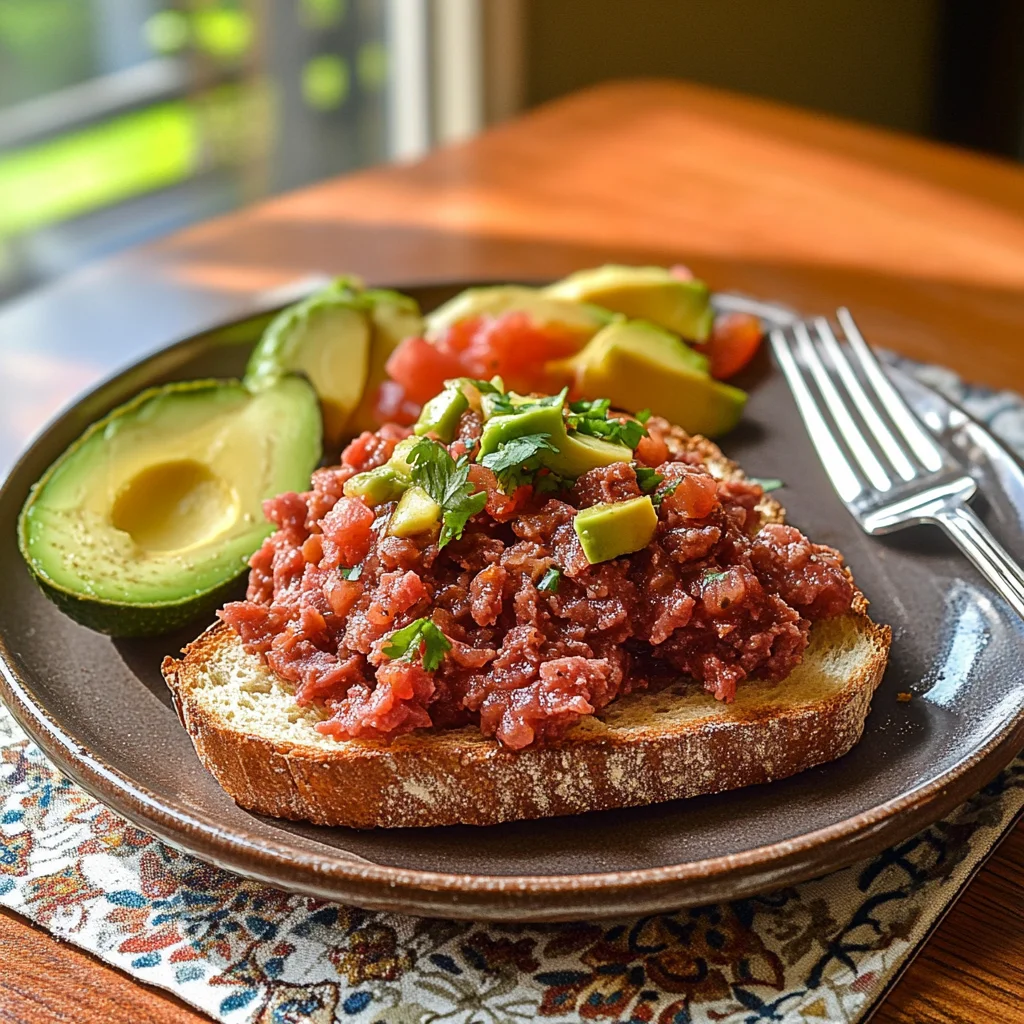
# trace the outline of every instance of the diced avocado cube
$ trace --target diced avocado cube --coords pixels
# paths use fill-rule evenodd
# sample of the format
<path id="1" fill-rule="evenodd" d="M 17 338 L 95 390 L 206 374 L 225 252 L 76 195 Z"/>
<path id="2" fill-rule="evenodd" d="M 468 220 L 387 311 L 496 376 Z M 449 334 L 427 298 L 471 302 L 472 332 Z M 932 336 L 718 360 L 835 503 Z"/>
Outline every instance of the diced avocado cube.
<path id="1" fill-rule="evenodd" d="M 588 562 L 593 565 L 644 549 L 650 542 L 656 530 L 658 519 L 651 497 L 644 496 L 620 502 L 598 504 L 579 511 L 574 519 L 574 528 Z"/>
<path id="2" fill-rule="evenodd" d="M 620 462 L 631 462 L 634 453 L 628 446 L 596 437 L 580 433 L 565 434 L 556 442 L 552 442 L 559 448 L 559 452 L 545 451 L 540 452 L 541 463 L 552 472 L 561 476 L 575 479 L 591 469 Z"/>
<path id="3" fill-rule="evenodd" d="M 689 339 L 702 342 L 709 336 L 714 316 L 706 283 L 696 279 L 682 280 L 663 267 L 651 266 L 640 267 L 612 265 L 581 270 L 546 288 L 544 293 L 552 298 L 595 304 L 628 317 L 649 320 Z"/>
<path id="4" fill-rule="evenodd" d="M 390 464 L 386 464 L 358 474 L 345 481 L 343 492 L 346 497 L 358 497 L 371 507 L 399 499 L 410 485 L 410 477 L 398 467 Z"/>
<path id="5" fill-rule="evenodd" d="M 410 477 L 412 473 L 412 467 L 408 460 L 408 455 L 419 441 L 418 437 L 413 436 L 400 441 L 396 446 L 387 464 L 398 471 Z"/>
<path id="6" fill-rule="evenodd" d="M 503 444 L 516 438 L 532 434 L 547 434 L 551 443 L 557 446 L 565 433 L 565 427 L 562 409 L 553 405 L 534 405 L 512 413 L 492 416 L 485 422 L 480 442 L 478 458 L 495 451 Z"/>
<path id="7" fill-rule="evenodd" d="M 494 416 L 485 422 L 478 456 L 478 460 L 498 449 L 500 445 L 517 438 L 533 434 L 546 434 L 548 442 L 555 450 L 543 449 L 537 452 L 536 457 L 541 465 L 561 476 L 575 478 L 595 467 L 631 461 L 633 453 L 629 447 L 599 438 L 577 433 L 570 435 L 566 429 L 561 402 L 526 405 L 512 413 Z"/>
<path id="8" fill-rule="evenodd" d="M 433 434 L 443 442 L 448 443 L 454 439 L 460 417 L 469 407 L 469 402 L 458 382 L 452 382 L 444 390 L 425 404 L 413 429 L 418 437 L 429 433 Z"/>
<path id="9" fill-rule="evenodd" d="M 388 527 L 388 534 L 398 537 L 407 537 L 429 532 L 440 525 L 442 518 L 442 509 L 429 495 L 425 490 L 418 486 L 411 486 L 402 494 Z"/>

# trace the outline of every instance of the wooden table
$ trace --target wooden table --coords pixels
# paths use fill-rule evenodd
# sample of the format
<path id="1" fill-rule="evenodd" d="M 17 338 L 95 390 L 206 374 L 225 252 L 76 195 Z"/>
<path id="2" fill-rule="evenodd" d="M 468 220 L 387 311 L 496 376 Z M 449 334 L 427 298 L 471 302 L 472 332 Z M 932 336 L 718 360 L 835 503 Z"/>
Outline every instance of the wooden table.
<path id="1" fill-rule="evenodd" d="M 315 271 L 361 273 L 374 282 L 408 283 L 457 278 L 530 278 L 606 261 L 686 263 L 719 289 L 738 289 L 819 312 L 850 304 L 870 339 L 908 355 L 945 364 L 976 381 L 1024 392 L 1024 172 L 1015 166 L 749 99 L 680 84 L 636 83 L 603 87 L 564 100 L 413 165 L 382 168 L 315 186 L 190 230 L 77 275 L 0 314 L 0 374 L 14 400 L 0 410 L 0 471 L 41 420 L 99 374 L 154 347 L 244 309 L 251 294 Z M 1018 828 L 979 875 L 878 1013 L 882 1022 L 1008 1021 L 1019 1019 L 1024 1005 L 1024 828 Z M 0 916 L 0 1019 L 6 1022 L 196 1022 L 206 1019 L 6 914 Z M 38 380 L 38 354 L 61 354 L 63 372 Z"/>

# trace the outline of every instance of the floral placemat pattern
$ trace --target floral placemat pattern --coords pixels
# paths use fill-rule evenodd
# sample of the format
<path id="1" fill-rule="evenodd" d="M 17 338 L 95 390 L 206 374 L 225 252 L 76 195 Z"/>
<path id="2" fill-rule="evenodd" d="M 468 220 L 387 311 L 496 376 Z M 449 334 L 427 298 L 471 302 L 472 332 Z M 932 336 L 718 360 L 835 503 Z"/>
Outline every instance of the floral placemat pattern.
<path id="1" fill-rule="evenodd" d="M 831 875 L 756 898 L 634 919 L 559 925 L 488 925 L 374 913 L 291 894 L 243 879 L 171 849 L 102 806 L 55 770 L 0 705 L 0 903 L 149 984 L 164 987 L 217 1020 L 239 1024 L 422 1024 L 516 1024 L 529 1020 L 614 1022 L 618 1024 L 852 1024 L 863 1019 L 988 853 L 1024 810 L 1024 755 L 951 816 L 878 856 Z M 986 420 L 1010 444 L 1024 452 L 1024 402 L 1014 396 L 966 388 L 953 376 L 926 367 L 914 371 Z"/>

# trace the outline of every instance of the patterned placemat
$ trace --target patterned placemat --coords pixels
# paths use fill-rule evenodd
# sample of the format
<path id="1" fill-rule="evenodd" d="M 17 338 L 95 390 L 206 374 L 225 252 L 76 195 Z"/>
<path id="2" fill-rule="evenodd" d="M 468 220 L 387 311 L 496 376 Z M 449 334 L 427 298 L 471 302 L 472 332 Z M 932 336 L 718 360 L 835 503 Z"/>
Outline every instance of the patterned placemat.
<path id="1" fill-rule="evenodd" d="M 1024 756 L 949 817 L 873 859 L 819 879 L 756 898 L 630 920 L 561 925 L 486 925 L 367 912 L 258 885 L 176 852 L 97 803 L 53 768 L 0 705 L 0 903 L 148 983 L 163 987 L 220 1021 L 268 1024 L 353 1022 L 514 1024 L 534 1018 L 672 1024 L 813 1024 L 853 1024 L 870 1012 L 981 863 L 1024 810 Z M 1024 402 L 1016 396 L 964 387 L 955 376 L 932 368 L 915 368 L 915 374 L 964 405 L 1019 451 L 1024 453 Z"/>

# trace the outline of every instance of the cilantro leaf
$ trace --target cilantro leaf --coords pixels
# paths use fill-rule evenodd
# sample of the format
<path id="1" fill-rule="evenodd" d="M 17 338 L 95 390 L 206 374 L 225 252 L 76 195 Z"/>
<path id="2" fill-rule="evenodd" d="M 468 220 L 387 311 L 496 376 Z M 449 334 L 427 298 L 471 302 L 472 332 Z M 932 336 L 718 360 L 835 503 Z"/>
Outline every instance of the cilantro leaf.
<path id="1" fill-rule="evenodd" d="M 560 580 L 562 573 L 557 567 L 552 566 L 548 568 L 540 580 L 537 584 L 537 589 L 541 591 L 552 592 L 558 592 Z"/>
<path id="2" fill-rule="evenodd" d="M 534 476 L 541 466 L 537 454 L 544 450 L 558 452 L 558 448 L 550 444 L 550 433 L 533 433 L 512 438 L 500 444 L 496 450 L 485 455 L 480 459 L 480 463 L 494 472 L 503 491 L 509 493 L 522 484 L 532 482 Z"/>
<path id="3" fill-rule="evenodd" d="M 611 442 L 625 445 L 634 450 L 644 436 L 648 436 L 643 423 L 650 414 L 648 410 L 644 410 L 645 418 L 642 422 L 639 417 L 622 419 L 616 416 L 609 418 L 611 402 L 607 399 L 580 400 L 570 404 L 567 419 L 568 426 L 580 433 L 602 438 Z"/>
<path id="4" fill-rule="evenodd" d="M 407 459 L 412 467 L 412 483 L 423 488 L 442 509 L 443 517 L 438 547 L 442 548 L 453 539 L 460 538 L 469 519 L 483 510 L 487 500 L 486 491 L 475 492 L 468 480 L 469 460 L 464 454 L 456 461 L 442 444 L 427 438 L 422 438 L 408 452 Z"/>
<path id="5" fill-rule="evenodd" d="M 445 381 L 445 385 L 454 384 L 461 386 L 468 385 L 474 388 L 482 395 L 486 394 L 497 395 L 504 395 L 503 388 L 498 385 L 503 383 L 500 377 L 496 377 L 489 381 L 485 380 L 467 377 L 461 377 Z"/>
<path id="6" fill-rule="evenodd" d="M 421 617 L 391 635 L 381 650 L 390 660 L 401 659 L 412 661 L 421 657 L 423 669 L 432 672 L 438 668 L 452 645 L 450 641 L 440 628 L 430 618 Z"/>
<path id="7" fill-rule="evenodd" d="M 362 566 L 359 565 L 351 567 L 344 567 L 339 570 L 343 578 L 350 581 L 355 581 L 359 579 L 362 573 Z"/>
<path id="8" fill-rule="evenodd" d="M 636 474 L 638 484 L 642 492 L 649 494 L 655 491 L 664 480 L 664 476 L 652 468 L 640 465 L 634 465 L 634 469 Z"/>
<path id="9" fill-rule="evenodd" d="M 652 416 L 652 410 L 649 408 L 644 408 L 636 413 L 635 419 L 644 426 Z"/>
<path id="10" fill-rule="evenodd" d="M 569 406 L 570 413 L 582 416 L 594 418 L 606 419 L 611 404 L 609 399 L 602 399 L 588 400 L 584 399 L 571 402 Z"/>
<path id="11" fill-rule="evenodd" d="M 774 478 L 755 478 L 750 478 L 752 483 L 759 484 L 765 493 L 768 493 L 779 489 L 785 486 L 784 482 L 780 479 Z"/>
<path id="12" fill-rule="evenodd" d="M 537 474 L 533 481 L 535 491 L 540 494 L 554 494 L 571 489 L 574 480 L 548 471 Z"/>

